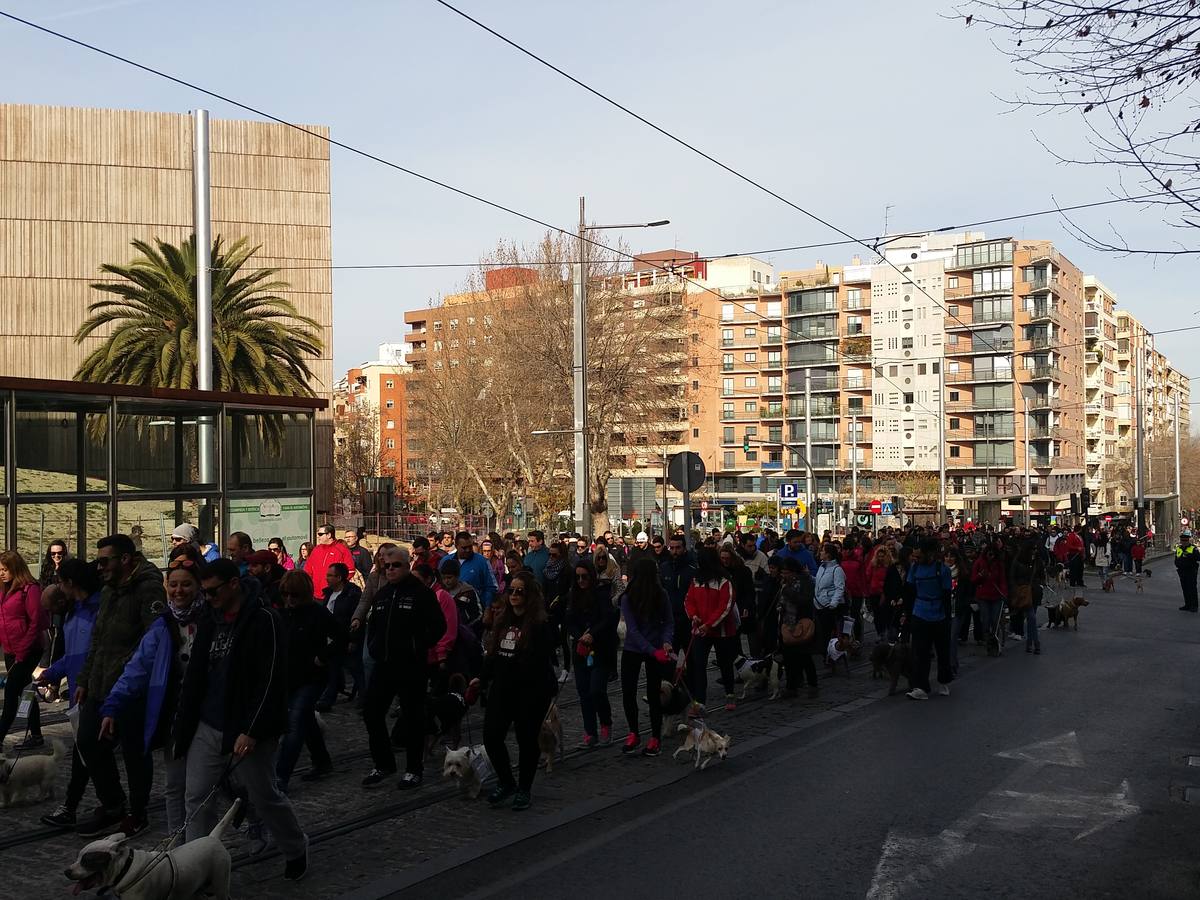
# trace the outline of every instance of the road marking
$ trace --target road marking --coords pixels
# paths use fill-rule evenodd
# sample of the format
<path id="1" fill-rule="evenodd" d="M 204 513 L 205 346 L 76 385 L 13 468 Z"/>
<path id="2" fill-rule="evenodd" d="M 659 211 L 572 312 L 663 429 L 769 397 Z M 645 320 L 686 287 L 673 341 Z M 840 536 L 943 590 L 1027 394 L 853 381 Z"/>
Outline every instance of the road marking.
<path id="1" fill-rule="evenodd" d="M 998 757 L 1025 761 L 1041 765 L 1049 764 L 1079 768 L 1084 768 L 1083 755 L 1078 743 L 1076 732 L 1072 731 L 1053 738 L 994 754 Z"/>

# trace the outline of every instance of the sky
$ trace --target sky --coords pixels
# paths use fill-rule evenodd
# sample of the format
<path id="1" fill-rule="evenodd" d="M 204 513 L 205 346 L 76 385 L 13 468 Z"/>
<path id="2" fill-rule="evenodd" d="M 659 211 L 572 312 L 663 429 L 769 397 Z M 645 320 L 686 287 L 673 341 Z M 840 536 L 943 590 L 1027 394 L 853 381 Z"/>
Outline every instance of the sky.
<path id="1" fill-rule="evenodd" d="M 950 19 L 951 3 L 611 0 L 604 4 L 517 0 L 502 3 L 456 0 L 460 8 L 789 199 L 855 235 L 880 234 L 886 213 L 890 231 L 914 231 L 1110 198 L 1118 185 L 1111 168 L 1062 165 L 1043 145 L 1074 159 L 1089 152 L 1078 118 L 1012 107 L 1008 101 L 1026 86 L 983 31 Z M 837 234 L 689 152 L 590 95 L 431 0 L 337 3 L 303 0 L 190 4 L 121 0 L 0 0 L 0 8 L 203 85 L 292 122 L 326 124 L 336 139 L 572 231 L 583 194 L 590 219 L 601 223 L 671 219 L 671 226 L 623 237 L 635 251 L 675 246 L 709 255 L 837 240 Z M 332 150 L 333 264 L 474 263 L 502 241 L 534 244 L 545 229 L 336 148 Z M 2 101 L 181 112 L 204 105 L 218 118 L 247 118 L 236 108 L 14 23 L 0 19 L 0 57 L 5 63 Z M 377 343 L 404 340 L 403 314 L 463 285 L 469 268 L 334 272 L 334 372 L 376 357 Z M 1098 276 L 1152 331 L 1195 324 L 1194 262 L 1105 255 L 1080 245 L 1056 215 L 986 228 L 989 235 L 1052 239 L 1084 271 Z M 1121 204 L 1072 215 L 1081 226 L 1104 232 L 1111 222 L 1131 244 L 1160 245 L 1179 237 L 1154 211 Z M 852 247 L 767 256 L 777 269 L 850 261 Z M 1162 336 L 1157 343 L 1186 374 L 1200 375 L 1188 352 L 1198 332 Z"/>

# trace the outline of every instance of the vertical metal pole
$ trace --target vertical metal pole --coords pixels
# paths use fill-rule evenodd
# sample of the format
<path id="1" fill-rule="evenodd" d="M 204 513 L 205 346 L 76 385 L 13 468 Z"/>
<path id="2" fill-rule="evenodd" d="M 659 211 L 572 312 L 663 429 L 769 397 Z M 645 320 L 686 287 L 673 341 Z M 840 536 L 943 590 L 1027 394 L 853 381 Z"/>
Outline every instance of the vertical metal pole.
<path id="1" fill-rule="evenodd" d="M 1174 461 L 1175 465 L 1174 480 L 1177 497 L 1177 504 L 1180 510 L 1182 509 L 1181 457 L 1180 444 L 1180 402 L 1179 398 L 1180 392 L 1179 386 L 1177 384 L 1174 395 Z"/>
<path id="2" fill-rule="evenodd" d="M 666 446 L 664 444 L 663 455 L 662 517 L 661 522 L 661 533 L 665 542 L 670 533 L 669 526 L 668 495 L 668 458 Z"/>
<path id="3" fill-rule="evenodd" d="M 858 488 L 857 437 L 857 416 L 851 416 L 852 431 L 851 429 L 852 441 L 851 473 L 852 479 L 851 516 L 856 514 L 858 503 Z"/>
<path id="4" fill-rule="evenodd" d="M 805 369 L 804 391 L 805 413 L 805 456 L 808 469 L 806 476 L 806 503 L 805 522 L 807 531 L 813 531 L 812 524 L 815 520 L 813 509 L 813 499 L 815 488 L 813 474 L 814 470 L 811 464 L 812 454 L 811 387 L 811 369 Z"/>
<path id="5" fill-rule="evenodd" d="M 575 271 L 573 314 L 573 399 L 574 425 L 574 479 L 576 531 L 589 537 L 591 529 L 588 498 L 589 490 L 587 392 L 586 358 L 587 354 L 587 307 L 585 219 L 585 198 L 579 197 L 579 226 L 577 246 L 578 262 Z"/>
<path id="6" fill-rule="evenodd" d="M 948 520 L 947 502 L 946 447 L 945 377 L 945 358 L 943 354 L 939 369 L 938 437 L 939 495 L 939 524 Z"/>
<path id="7" fill-rule="evenodd" d="M 193 206 L 196 267 L 196 389 L 210 392 L 213 388 L 212 357 L 213 325 L 211 266 L 212 229 L 211 215 L 210 142 L 209 115 L 207 110 L 198 109 L 193 112 L 194 135 L 193 158 Z M 198 476 L 201 484 L 208 485 L 214 482 L 214 422 L 210 416 L 198 416 L 197 423 Z M 211 503 L 204 503 L 198 524 L 204 540 L 217 540 L 213 527 Z"/>
<path id="8" fill-rule="evenodd" d="M 1143 371 L 1144 359 L 1140 335 L 1138 335 L 1139 345 L 1134 351 L 1134 361 L 1135 367 L 1133 393 L 1135 424 L 1135 487 L 1136 521 L 1137 533 L 1140 538 L 1145 525 L 1144 470 L 1144 430 L 1142 393 L 1144 389 L 1143 382 Z"/>
<path id="9" fill-rule="evenodd" d="M 1030 468 L 1030 443 L 1031 423 L 1029 409 L 1028 397 L 1023 394 L 1024 422 L 1024 481 L 1023 490 L 1025 526 L 1029 526 L 1031 522 Z"/>

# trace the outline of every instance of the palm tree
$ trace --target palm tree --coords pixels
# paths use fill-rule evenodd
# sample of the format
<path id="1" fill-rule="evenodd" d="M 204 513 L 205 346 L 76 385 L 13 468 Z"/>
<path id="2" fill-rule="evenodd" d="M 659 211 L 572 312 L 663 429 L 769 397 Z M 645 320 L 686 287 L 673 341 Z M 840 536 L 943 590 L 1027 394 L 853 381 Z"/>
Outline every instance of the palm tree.
<path id="1" fill-rule="evenodd" d="M 100 299 L 89 305 L 89 315 L 74 335 L 78 344 L 109 324 L 114 326 L 104 342 L 86 357 L 74 376 L 81 381 L 192 389 L 197 386 L 196 309 L 196 255 L 194 234 L 178 247 L 163 240 L 131 242 L 141 255 L 128 265 L 102 264 L 101 270 L 122 280 L 94 283 L 92 287 L 117 299 Z M 292 303 L 277 294 L 288 287 L 272 268 L 241 270 L 258 249 L 241 238 L 226 249 L 219 236 L 213 242 L 211 264 L 213 324 L 213 386 L 221 391 L 299 396 L 313 396 L 308 358 L 319 356 L 323 348 L 318 322 L 299 313 Z"/>

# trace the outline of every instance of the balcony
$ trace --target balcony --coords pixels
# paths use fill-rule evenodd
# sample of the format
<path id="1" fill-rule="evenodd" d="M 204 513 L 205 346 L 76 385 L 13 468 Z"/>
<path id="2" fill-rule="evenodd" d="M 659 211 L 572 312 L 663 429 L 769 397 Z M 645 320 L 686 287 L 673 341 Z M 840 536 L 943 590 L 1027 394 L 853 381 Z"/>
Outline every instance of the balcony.
<path id="1" fill-rule="evenodd" d="M 1054 343 L 1052 339 L 1048 334 L 1041 333 L 1037 333 L 1026 338 L 1030 350 L 1034 350 L 1045 349 L 1049 347 Z"/>
<path id="2" fill-rule="evenodd" d="M 1013 339 L 996 338 L 985 341 L 981 339 L 970 342 L 960 341 L 948 342 L 945 346 L 945 354 L 958 356 L 983 354 L 1012 353 L 1015 347 L 1015 343 Z"/>
<path id="3" fill-rule="evenodd" d="M 1057 275 L 1048 278 L 1045 276 L 1036 277 L 1026 283 L 1029 293 L 1044 292 L 1058 289 L 1059 280 Z"/>
<path id="4" fill-rule="evenodd" d="M 1035 425 L 1028 429 L 1028 436 L 1030 440 L 1042 440 L 1057 439 L 1060 434 L 1060 430 L 1058 426 L 1047 426 Z"/>
<path id="5" fill-rule="evenodd" d="M 728 411 L 722 410 L 720 414 L 720 421 L 724 422 L 731 421 L 753 421 L 757 422 L 761 417 L 758 411 L 751 412 L 745 411 Z"/>
<path id="6" fill-rule="evenodd" d="M 1103 360 L 1103 353 L 1096 351 L 1086 351 L 1084 355 L 1085 363 L 1089 365 L 1095 365 L 1100 364 Z"/>
<path id="7" fill-rule="evenodd" d="M 951 429 L 946 432 L 947 439 L 965 441 L 1012 440 L 1015 436 L 1015 429 L 1010 427 L 994 427 L 992 428 L 984 428 L 976 430 L 967 428 Z"/>
<path id="8" fill-rule="evenodd" d="M 760 465 L 761 471 L 778 471 L 783 469 L 783 462 L 780 460 L 773 461 L 769 460 L 767 461 L 763 461 Z"/>
<path id="9" fill-rule="evenodd" d="M 1101 329 L 1096 326 L 1086 326 L 1084 329 L 1085 338 L 1099 338 L 1101 335 Z"/>
<path id="10" fill-rule="evenodd" d="M 946 404 L 947 411 L 1000 410 L 1014 410 L 1014 402 L 1013 398 L 968 398 L 960 401 L 952 401 Z"/>
<path id="11" fill-rule="evenodd" d="M 838 338 L 839 334 L 837 328 L 814 328 L 810 329 L 802 328 L 788 328 L 788 342 L 833 340 Z"/>
<path id="12" fill-rule="evenodd" d="M 782 404 L 770 404 L 760 409 L 760 414 L 761 418 L 766 420 L 781 419 L 784 417 L 784 413 Z"/>
<path id="13" fill-rule="evenodd" d="M 780 395 L 784 393 L 783 385 L 781 381 L 777 382 L 768 381 L 766 387 L 762 389 L 762 395 Z"/>
<path id="14" fill-rule="evenodd" d="M 995 381 L 1010 381 L 1013 377 L 1013 370 L 1009 368 L 981 368 L 966 372 L 947 373 L 944 379 L 946 384 L 954 384 Z"/>
<path id="15" fill-rule="evenodd" d="M 847 378 L 843 386 L 846 391 L 870 391 L 872 386 L 872 378 L 869 376 L 854 378 Z"/>
<path id="16" fill-rule="evenodd" d="M 1061 383 L 1064 379 L 1063 373 L 1058 366 L 1046 365 L 1038 365 L 1026 370 L 1029 373 L 1030 381 L 1056 381 Z"/>
<path id="17" fill-rule="evenodd" d="M 871 307 L 871 298 L 868 296 L 857 299 L 852 299 L 848 298 L 843 301 L 842 310 L 849 311 L 869 310 Z"/>
<path id="18" fill-rule="evenodd" d="M 1006 241 L 963 246 L 957 249 L 954 257 L 946 261 L 945 267 L 946 271 L 1011 265 L 1013 258 L 1013 248 L 1011 243 Z"/>
<path id="19" fill-rule="evenodd" d="M 857 431 L 849 430 L 844 434 L 844 442 L 847 444 L 853 444 L 862 445 L 870 442 L 870 437 L 861 430 Z"/>
<path id="20" fill-rule="evenodd" d="M 824 376 L 820 377 L 813 377 L 809 379 L 810 392 L 814 393 L 821 392 L 835 392 L 840 390 L 841 382 L 837 376 Z M 797 390 L 802 391 L 804 386 L 800 385 Z"/>
<path id="21" fill-rule="evenodd" d="M 1056 402 L 1058 398 L 1046 395 L 1037 394 L 1030 398 L 1028 402 L 1028 408 L 1033 410 L 1044 409 L 1051 409 Z"/>
<path id="22" fill-rule="evenodd" d="M 996 311 L 976 313 L 969 307 L 960 307 L 956 310 L 948 311 L 944 319 L 944 329 L 949 331 L 987 324 L 1008 323 L 1013 321 L 1012 312 Z"/>
<path id="23" fill-rule="evenodd" d="M 1103 406 L 1101 402 L 1089 402 L 1085 404 L 1085 414 L 1089 416 L 1099 415 L 1102 414 Z"/>
<path id="24" fill-rule="evenodd" d="M 1054 458 L 1047 454 L 1043 454 L 1031 453 L 1029 458 L 1031 467 L 1044 468 L 1052 467 Z"/>
<path id="25" fill-rule="evenodd" d="M 949 300 L 962 300 L 1001 296 L 1011 296 L 1013 292 L 1013 285 L 987 286 L 976 286 L 972 283 L 954 288 L 945 288 L 944 297 Z"/>
<path id="26" fill-rule="evenodd" d="M 1028 314 L 1030 322 L 1061 322 L 1062 314 L 1060 307 L 1056 304 L 1040 303 L 1033 305 L 1026 310 Z"/>
<path id="27" fill-rule="evenodd" d="M 760 346 L 782 346 L 782 338 L 781 334 L 765 333 Z"/>
<path id="28" fill-rule="evenodd" d="M 1104 454 L 1099 451 L 1088 450 L 1085 455 L 1085 462 L 1089 465 L 1101 465 L 1104 461 Z"/>
<path id="29" fill-rule="evenodd" d="M 778 355 L 776 356 L 768 356 L 766 360 L 762 365 L 762 369 L 765 371 L 772 370 L 782 370 L 783 368 L 782 355 Z"/>

